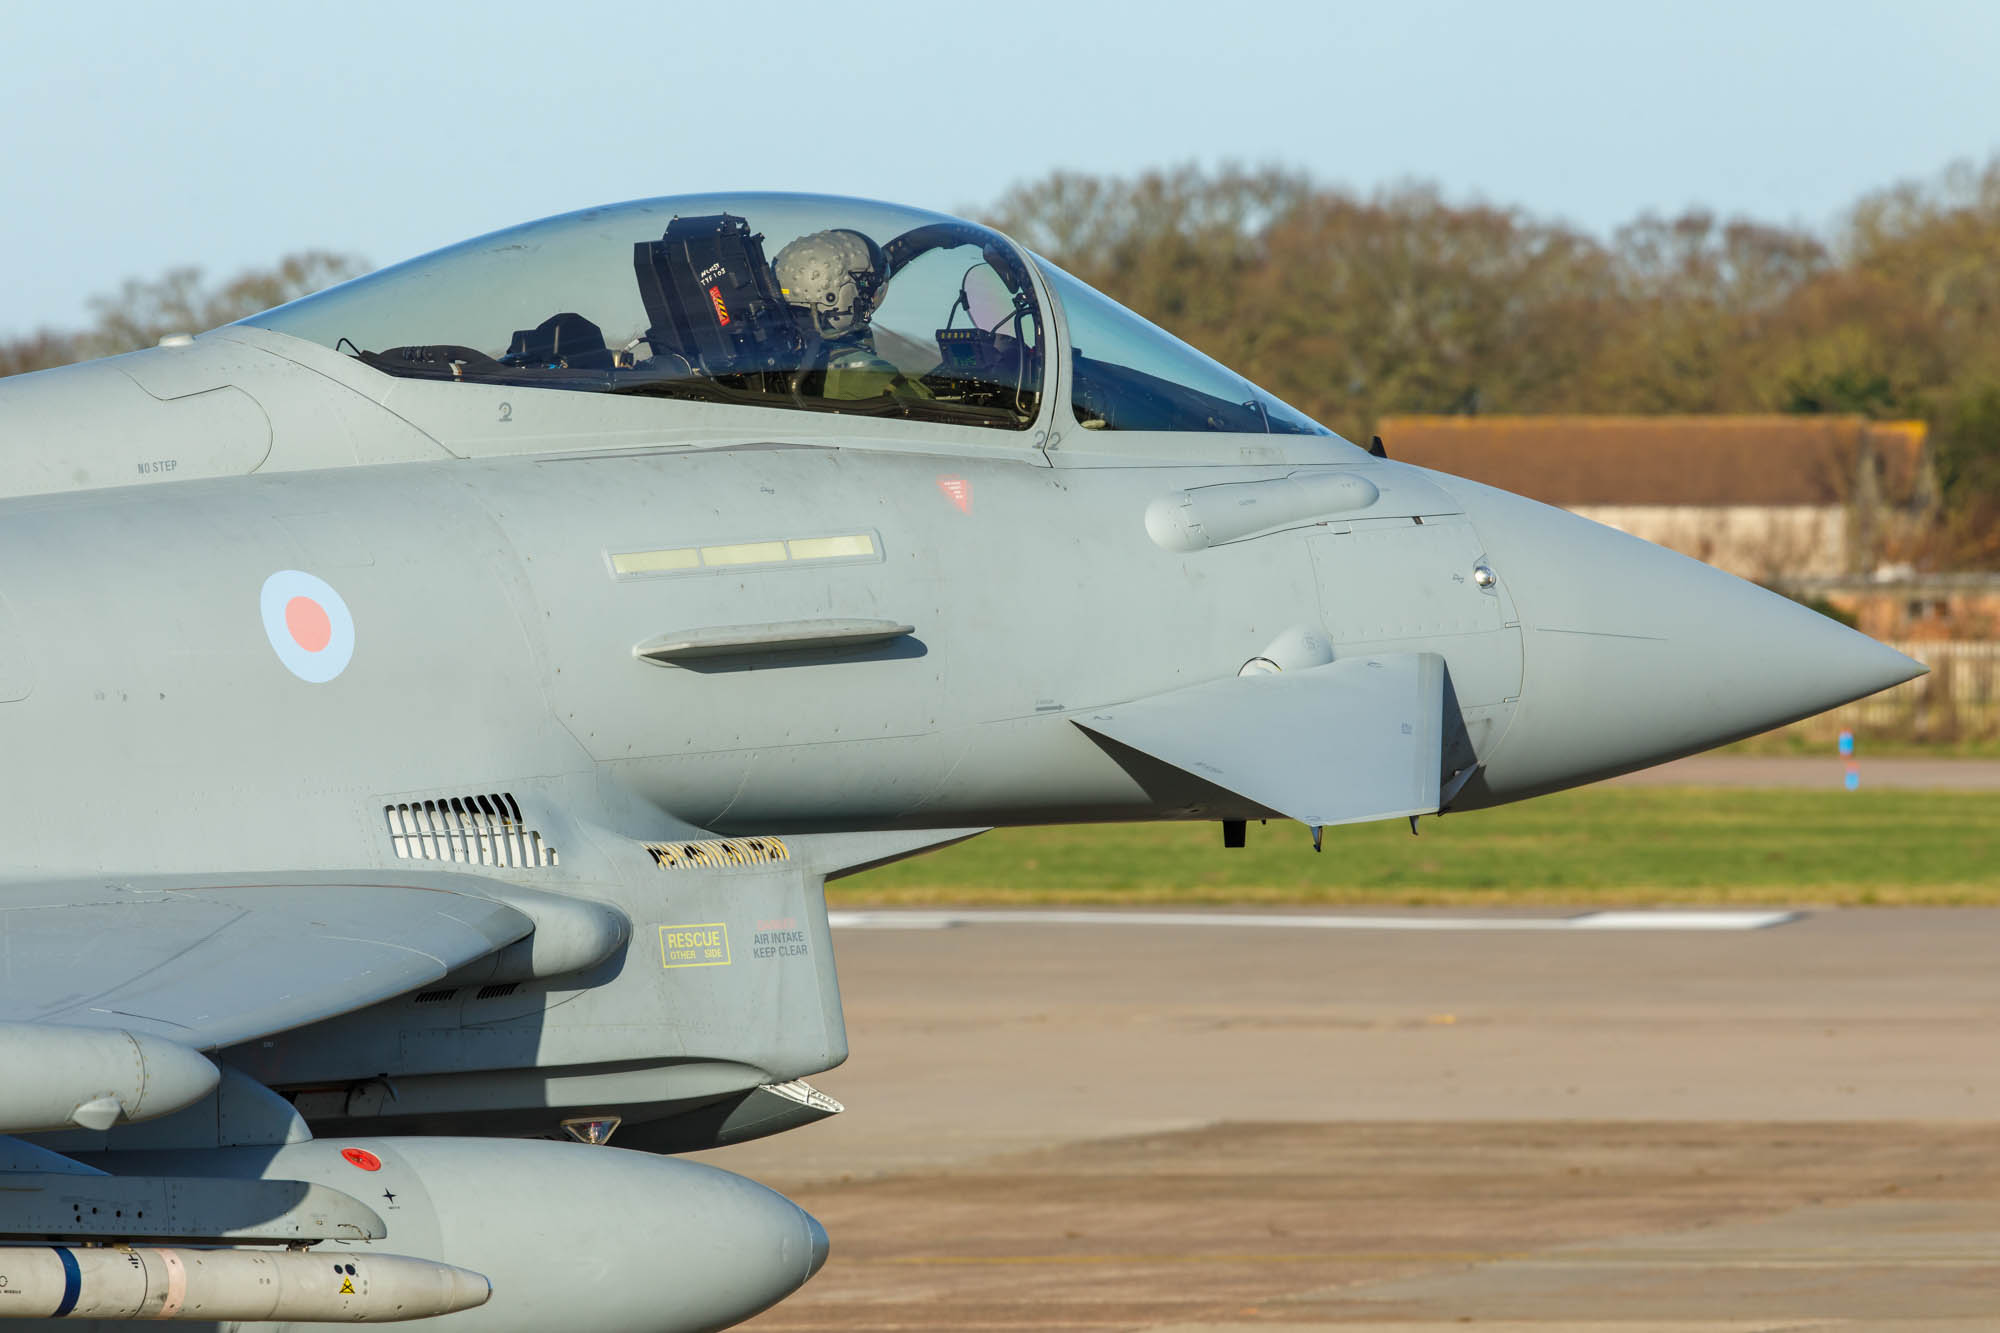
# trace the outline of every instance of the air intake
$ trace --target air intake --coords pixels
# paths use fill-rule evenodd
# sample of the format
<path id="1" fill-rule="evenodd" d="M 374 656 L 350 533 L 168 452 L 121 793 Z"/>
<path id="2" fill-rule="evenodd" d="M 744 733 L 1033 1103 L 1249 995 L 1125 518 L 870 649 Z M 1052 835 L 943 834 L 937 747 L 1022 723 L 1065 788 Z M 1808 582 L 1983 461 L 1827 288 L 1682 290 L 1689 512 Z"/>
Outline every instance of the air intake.
<path id="1" fill-rule="evenodd" d="M 775 836 L 650 843 L 643 844 L 662 870 L 728 869 L 790 861 L 792 855 L 785 843 Z"/>
<path id="2" fill-rule="evenodd" d="M 428 860 L 513 868 L 538 868 L 558 865 L 558 855 L 537 832 L 526 828 L 519 804 L 511 794 L 497 793 L 387 805 L 384 811 L 394 850 L 399 859 Z"/>

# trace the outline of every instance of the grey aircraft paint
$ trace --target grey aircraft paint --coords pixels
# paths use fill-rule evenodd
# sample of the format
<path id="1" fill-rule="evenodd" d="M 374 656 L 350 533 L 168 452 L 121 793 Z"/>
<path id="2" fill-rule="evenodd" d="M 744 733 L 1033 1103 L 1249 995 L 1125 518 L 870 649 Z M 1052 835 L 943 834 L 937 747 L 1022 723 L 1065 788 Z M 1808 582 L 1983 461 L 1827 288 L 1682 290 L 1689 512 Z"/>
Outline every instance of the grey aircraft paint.
<path id="1" fill-rule="evenodd" d="M 185 1219 L 147 1244 L 298 1236 L 485 1277 L 492 1299 L 444 1318 L 463 1330 L 696 1330 L 744 1319 L 805 1281 L 827 1254 L 818 1225 L 750 1182 L 657 1156 L 790 1129 L 840 1110 L 802 1081 L 847 1055 L 823 882 L 1008 823 L 1294 816 L 1318 826 L 1500 804 L 1688 754 L 1898 683 L 1920 666 L 1785 599 L 1557 509 L 1361 451 L 992 234 L 948 219 L 851 201 L 749 195 L 596 209 L 475 241 L 196 339 L 0 383 L 0 742 L 9 856 L 0 867 L 0 1058 L 39 1071 L 0 1100 L 1 1150 L 0 1237 L 86 1242 L 140 1238 L 84 1217 L 51 1233 L 49 1203 L 95 1172 L 105 1199 L 183 1199 Z M 830 398 L 734 216 L 783 241 L 829 223 L 871 228 L 888 272 L 857 277 L 875 302 L 871 364 L 895 363 L 896 385 L 868 402 Z M 676 256 L 723 244 L 675 305 Z M 620 1148 L 509 1141 L 570 1132 Z M 549 1274 L 594 1273 L 587 1299 Z M 379 1219 L 336 1237 L 338 1216 Z"/>

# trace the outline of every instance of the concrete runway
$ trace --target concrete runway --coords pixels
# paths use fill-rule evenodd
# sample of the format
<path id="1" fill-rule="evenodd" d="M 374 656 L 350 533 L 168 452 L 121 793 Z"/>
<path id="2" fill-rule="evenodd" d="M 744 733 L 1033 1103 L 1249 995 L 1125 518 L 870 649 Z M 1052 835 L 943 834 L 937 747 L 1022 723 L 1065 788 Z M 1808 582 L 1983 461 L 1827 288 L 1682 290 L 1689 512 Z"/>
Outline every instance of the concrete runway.
<path id="1" fill-rule="evenodd" d="M 836 931 L 853 1057 L 816 1083 L 850 1108 L 830 1122 L 704 1157 L 782 1188 L 827 1223 L 832 1262 L 801 1294 L 748 1326 L 763 1330 L 1146 1330 L 1150 1333 L 1275 1333 L 1367 1329 L 1412 1333 L 1725 1333 L 2000 1329 L 2000 911 L 1911 909 L 1820 913 L 1755 931 L 1369 930 L 1062 922 Z"/>

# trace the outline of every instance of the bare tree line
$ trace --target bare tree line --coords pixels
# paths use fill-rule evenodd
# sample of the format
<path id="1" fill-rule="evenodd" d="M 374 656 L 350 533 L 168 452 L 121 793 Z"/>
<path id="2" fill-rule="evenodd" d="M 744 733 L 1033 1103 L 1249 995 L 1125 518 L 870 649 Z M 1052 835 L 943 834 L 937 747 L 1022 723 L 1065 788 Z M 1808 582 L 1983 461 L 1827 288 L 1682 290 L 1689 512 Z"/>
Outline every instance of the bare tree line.
<path id="1" fill-rule="evenodd" d="M 1606 241 L 1510 207 L 1449 204 L 1433 186 L 1409 185 L 1361 196 L 1285 170 L 1157 171 L 1126 179 L 1058 173 L 1012 190 L 985 214 L 995 225 L 1352 438 L 1366 439 L 1381 416 L 1399 412 L 1616 413 L 1835 412 L 1928 420 L 1949 517 L 1932 562 L 1993 561 L 2000 549 L 2000 245 L 2000 155 L 1983 165 L 1961 164 L 1937 180 L 1874 191 L 1850 207 L 1832 236 L 1703 212 L 1637 218 Z"/>
<path id="2" fill-rule="evenodd" d="M 355 256 L 313 250 L 290 254 L 268 269 L 249 269 L 215 286 L 205 285 L 200 268 L 177 267 L 153 282 L 128 277 L 117 291 L 90 299 L 95 321 L 89 329 L 69 331 L 44 330 L 0 343 L 0 376 L 23 373 L 95 357 L 112 355 L 155 344 L 165 333 L 205 331 L 367 272 L 370 265 Z"/>

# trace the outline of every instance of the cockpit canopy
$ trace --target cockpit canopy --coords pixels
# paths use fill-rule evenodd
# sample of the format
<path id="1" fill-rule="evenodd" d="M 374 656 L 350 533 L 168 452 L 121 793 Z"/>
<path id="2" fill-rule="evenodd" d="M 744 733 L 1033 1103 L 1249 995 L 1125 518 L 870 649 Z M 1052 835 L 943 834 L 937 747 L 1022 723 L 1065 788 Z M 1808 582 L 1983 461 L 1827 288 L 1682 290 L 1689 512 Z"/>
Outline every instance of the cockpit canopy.
<path id="1" fill-rule="evenodd" d="M 1025 431 L 1040 415 L 1051 332 L 1040 291 L 1055 291 L 1071 327 L 1073 400 L 1078 423 L 1088 429 L 1325 434 L 1325 430 L 1186 345 L 985 227 L 940 215 L 866 201 L 784 194 L 667 197 L 591 209 L 511 228 L 418 258 L 243 321 L 339 350 L 387 374 L 403 378 L 605 393 L 876 416 Z"/>

